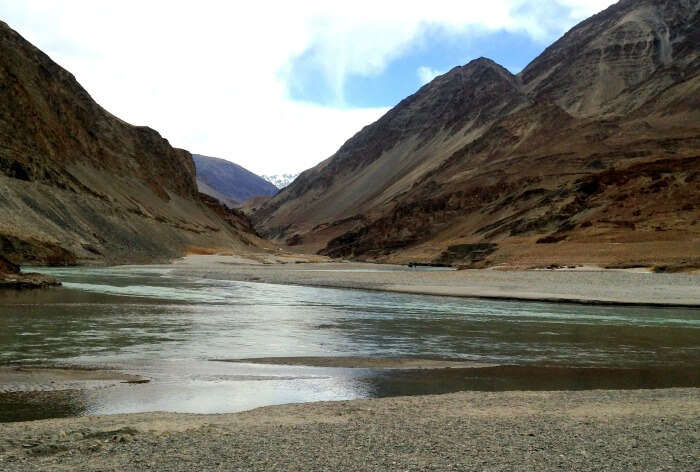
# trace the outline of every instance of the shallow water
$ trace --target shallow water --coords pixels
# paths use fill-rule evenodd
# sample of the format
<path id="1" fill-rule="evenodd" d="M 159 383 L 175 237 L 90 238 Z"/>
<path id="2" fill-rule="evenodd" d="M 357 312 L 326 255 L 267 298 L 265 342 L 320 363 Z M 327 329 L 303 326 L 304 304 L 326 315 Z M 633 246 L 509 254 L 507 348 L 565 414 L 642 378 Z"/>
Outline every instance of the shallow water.
<path id="1" fill-rule="evenodd" d="M 152 379 L 149 385 L 132 385 L 81 394 L 79 412 L 90 414 L 159 410 L 209 413 L 241 410 L 269 404 L 475 389 L 540 388 L 586 388 L 616 386 L 612 379 L 626 375 L 634 380 L 623 386 L 664 386 L 641 372 L 651 369 L 652 377 L 694 383 L 684 372 L 693 372 L 700 364 L 700 309 L 595 306 L 469 299 L 225 281 L 178 275 L 172 267 L 41 269 L 63 280 L 64 287 L 46 291 L 0 292 L 0 364 L 38 364 L 116 367 Z M 211 360 L 286 356 L 360 356 L 436 358 L 528 366 L 530 374 L 512 373 L 508 382 L 466 381 L 478 376 L 443 371 L 414 373 L 361 369 L 338 369 L 222 363 Z M 554 381 L 568 376 L 558 371 L 545 371 L 542 366 L 624 368 L 607 383 Z M 537 383 L 524 383 L 519 377 L 531 378 L 534 371 L 551 373 Z M 502 378 L 505 373 L 493 371 L 492 378 Z M 607 378 L 603 374 L 589 375 L 593 378 Z"/>

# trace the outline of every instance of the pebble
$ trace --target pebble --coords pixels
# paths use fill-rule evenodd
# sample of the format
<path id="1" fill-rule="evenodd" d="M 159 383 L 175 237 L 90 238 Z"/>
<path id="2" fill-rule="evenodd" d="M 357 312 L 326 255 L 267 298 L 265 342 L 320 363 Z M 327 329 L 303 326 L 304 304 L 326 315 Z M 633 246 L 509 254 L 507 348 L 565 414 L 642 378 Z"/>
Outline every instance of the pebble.
<path id="1" fill-rule="evenodd" d="M 0 455 L 0 470 L 7 472 L 30 470 L 150 470 L 177 471 L 238 470 L 255 471 L 278 470 L 361 471 L 534 470 L 543 471 L 562 470 L 595 471 L 696 470 L 700 460 L 700 389 L 671 389 L 642 391 L 537 392 L 467 392 L 447 395 L 271 407 L 236 415 L 218 415 L 216 425 L 207 425 L 195 415 L 153 415 L 152 419 L 162 432 L 149 431 L 149 426 L 122 427 L 133 417 L 126 415 L 74 420 L 78 423 L 91 425 L 88 431 L 74 424 L 72 430 L 57 428 L 52 420 L 0 426 L 0 443 L 9 445 Z M 638 410 L 615 414 L 615 407 L 635 404 Z M 163 432 L 162 427 L 174 418 L 181 422 L 179 427 Z M 21 437 L 17 432 L 26 431 L 27 438 L 11 446 L 7 439 Z M 592 420 L 583 422 L 572 411 L 587 411 Z M 605 421 L 595 421 L 595 414 L 604 415 Z M 61 436 L 63 440 L 40 439 Z M 191 426 L 183 431 L 182 424 Z"/>

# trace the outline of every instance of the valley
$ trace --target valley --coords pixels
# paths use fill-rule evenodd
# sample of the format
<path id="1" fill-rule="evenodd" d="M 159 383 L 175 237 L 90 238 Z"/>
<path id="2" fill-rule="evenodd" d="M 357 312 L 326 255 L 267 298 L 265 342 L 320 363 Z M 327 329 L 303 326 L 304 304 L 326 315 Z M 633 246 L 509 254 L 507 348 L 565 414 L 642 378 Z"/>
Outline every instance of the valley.
<path id="1" fill-rule="evenodd" d="M 595 264 L 603 266 L 664 266 L 693 269 L 698 267 L 699 222 L 700 122 L 698 37 L 698 8 L 693 2 L 622 1 L 570 30 L 517 75 L 483 57 L 441 75 L 346 142 L 335 155 L 311 169 L 252 214 L 260 233 L 298 250 L 366 261 L 404 263 L 444 263 L 475 268 L 505 264 L 517 267 L 556 264 Z M 450 250 L 450 248 L 491 246 L 489 253 Z"/>
<path id="2" fill-rule="evenodd" d="M 695 470 L 700 462 L 700 273 L 700 0 L 626 0 L 599 3 L 556 1 L 467 5 L 346 6 L 310 4 L 242 7 L 224 2 L 121 5 L 16 3 L 0 6 L 12 27 L 0 20 L 0 470 L 641 470 Z M 499 54 L 504 65 L 473 53 L 472 47 Z M 122 115 L 117 117 L 94 100 L 87 90 Z M 180 146 L 223 157 L 194 154 Z"/>

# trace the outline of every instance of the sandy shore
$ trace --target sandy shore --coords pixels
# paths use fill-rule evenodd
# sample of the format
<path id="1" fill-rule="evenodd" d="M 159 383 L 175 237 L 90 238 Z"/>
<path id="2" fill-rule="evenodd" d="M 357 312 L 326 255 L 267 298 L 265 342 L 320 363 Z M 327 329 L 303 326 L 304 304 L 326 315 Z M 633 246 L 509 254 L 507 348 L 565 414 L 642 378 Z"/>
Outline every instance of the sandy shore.
<path id="1" fill-rule="evenodd" d="M 669 389 L 620 391 L 465 393 L 268 407 L 237 414 L 215 415 L 190 415 L 157 413 L 50 420 L 0 425 L 0 469 L 6 471 L 47 470 L 332 470 L 341 471 L 372 470 L 656 470 L 695 471 L 700 463 L 700 389 Z"/>
<path id="2" fill-rule="evenodd" d="M 263 264 L 228 256 L 191 256 L 174 262 L 175 270 L 180 273 L 204 275 L 210 278 L 268 283 L 363 289 L 420 294 L 501 299 L 565 302 L 592 304 L 611 304 L 700 307 L 700 274 L 687 273 L 675 274 L 661 274 L 631 270 L 598 270 L 594 269 L 562 271 L 558 270 L 505 271 L 489 270 L 440 271 L 408 270 L 401 266 L 354 263 L 317 263 Z"/>
<path id="3" fill-rule="evenodd" d="M 0 367 L 0 393 L 25 392 L 52 392 L 66 390 L 78 390 L 109 387 L 121 383 L 138 383 L 146 381 L 141 377 L 110 370 L 71 368 L 10 367 Z"/>

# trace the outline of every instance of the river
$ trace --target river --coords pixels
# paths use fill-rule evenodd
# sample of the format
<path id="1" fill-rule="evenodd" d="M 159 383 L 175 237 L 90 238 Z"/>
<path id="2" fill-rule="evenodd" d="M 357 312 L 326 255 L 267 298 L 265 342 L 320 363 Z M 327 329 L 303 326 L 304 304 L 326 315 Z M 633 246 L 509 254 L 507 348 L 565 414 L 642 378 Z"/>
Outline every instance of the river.
<path id="1" fill-rule="evenodd" d="M 4 292 L 0 294 L 0 363 L 7 365 L 39 365 L 114 368 L 148 378 L 149 384 L 120 386 L 75 394 L 57 403 L 53 412 L 38 417 L 68 414 L 98 414 L 163 410 L 200 413 L 231 412 L 280 403 L 442 392 L 469 389 L 483 390 L 569 388 L 645 388 L 661 386 L 697 386 L 700 361 L 700 309 L 582 305 L 470 299 L 216 280 L 177 274 L 171 267 L 53 268 L 40 270 L 60 278 L 64 287 L 42 291 Z M 403 357 L 461 360 L 509 367 L 428 371 L 284 366 L 226 362 L 222 360 L 292 356 L 319 356 Z M 7 412 L 5 419 L 19 419 Z"/>

